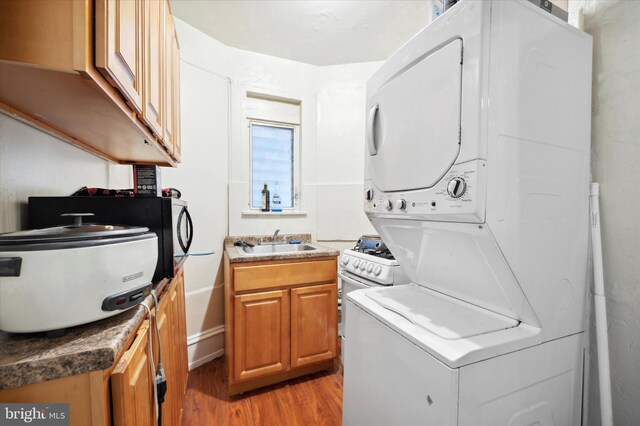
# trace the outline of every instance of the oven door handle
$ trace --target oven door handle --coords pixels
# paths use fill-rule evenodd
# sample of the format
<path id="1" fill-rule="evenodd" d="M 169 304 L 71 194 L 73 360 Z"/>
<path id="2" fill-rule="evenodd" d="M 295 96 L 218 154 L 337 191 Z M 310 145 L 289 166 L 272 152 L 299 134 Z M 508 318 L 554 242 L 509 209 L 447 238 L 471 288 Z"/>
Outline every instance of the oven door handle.
<path id="1" fill-rule="evenodd" d="M 346 281 L 351 284 L 356 286 L 361 289 L 366 288 L 368 288 L 372 287 L 371 285 L 358 281 L 340 272 L 338 272 L 338 277 L 343 280 Z"/>

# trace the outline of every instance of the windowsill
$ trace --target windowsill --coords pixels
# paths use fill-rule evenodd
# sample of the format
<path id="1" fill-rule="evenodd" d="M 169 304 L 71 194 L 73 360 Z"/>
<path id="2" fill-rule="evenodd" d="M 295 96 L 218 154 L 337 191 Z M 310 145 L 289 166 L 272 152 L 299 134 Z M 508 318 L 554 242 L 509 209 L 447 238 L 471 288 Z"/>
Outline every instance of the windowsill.
<path id="1" fill-rule="evenodd" d="M 257 210 L 246 210 L 242 212 L 242 217 L 254 217 L 275 216 L 298 217 L 302 217 L 307 216 L 308 213 L 306 211 L 292 210 L 284 210 L 281 212 L 274 212 L 270 211 L 268 212 L 264 212 Z"/>

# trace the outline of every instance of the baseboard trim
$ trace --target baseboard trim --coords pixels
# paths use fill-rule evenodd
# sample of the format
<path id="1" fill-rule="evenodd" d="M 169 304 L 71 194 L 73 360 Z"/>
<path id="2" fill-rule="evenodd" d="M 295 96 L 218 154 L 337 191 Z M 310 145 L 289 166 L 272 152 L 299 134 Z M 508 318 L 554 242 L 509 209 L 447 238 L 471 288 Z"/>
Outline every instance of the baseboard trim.
<path id="1" fill-rule="evenodd" d="M 224 333 L 224 325 L 221 325 L 214 327 L 192 335 L 187 337 L 187 345 L 189 346 L 194 344 L 200 341 L 205 340 L 214 336 Z"/>
<path id="2" fill-rule="evenodd" d="M 224 324 L 189 336 L 187 340 L 187 345 L 189 361 L 189 370 L 192 370 L 224 354 L 224 342 L 219 339 L 218 336 L 224 333 Z"/>
<path id="3" fill-rule="evenodd" d="M 189 371 L 191 371 L 196 368 L 224 355 L 224 349 L 221 349 L 213 353 L 200 358 L 191 362 L 189 362 Z"/>

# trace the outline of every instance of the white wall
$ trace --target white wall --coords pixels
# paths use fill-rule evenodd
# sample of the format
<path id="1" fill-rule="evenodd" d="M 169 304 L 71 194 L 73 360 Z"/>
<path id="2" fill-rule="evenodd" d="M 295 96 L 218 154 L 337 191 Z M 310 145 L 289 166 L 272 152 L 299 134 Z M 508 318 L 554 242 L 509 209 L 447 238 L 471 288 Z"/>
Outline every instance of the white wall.
<path id="1" fill-rule="evenodd" d="M 27 225 L 27 201 L 29 196 L 63 196 L 70 195 L 82 186 L 124 188 L 131 187 L 131 167 L 121 168 L 25 124 L 6 115 L 0 113 L 0 233 L 25 229 Z"/>
<path id="2" fill-rule="evenodd" d="M 232 81 L 232 122 L 231 169 L 229 187 L 230 202 L 229 209 L 229 235 L 272 234 L 275 229 L 280 229 L 281 233 L 293 233 L 314 232 L 316 216 L 316 163 L 314 157 L 316 138 L 316 94 L 317 66 L 310 65 L 228 47 L 230 70 Z M 249 150 L 249 130 L 246 118 L 245 96 L 248 90 L 256 91 L 301 101 L 300 148 L 300 209 L 307 212 L 303 215 L 293 217 L 289 216 L 248 215 L 242 213 L 249 210 L 249 167 L 250 163 Z"/>
<path id="3" fill-rule="evenodd" d="M 592 137 L 592 168 L 593 180 L 601 184 L 601 220 L 609 335 L 614 425 L 640 425 L 640 219 L 640 188 L 635 181 L 640 169 L 640 1 L 571 1 L 569 5 L 570 17 L 575 23 L 578 9 L 583 6 L 585 13 L 585 31 L 593 36 Z M 589 366 L 588 425 L 600 425 L 596 339 L 592 314 L 591 322 Z"/>
<path id="4" fill-rule="evenodd" d="M 191 369 L 221 354 L 224 342 L 222 241 L 227 234 L 228 225 L 227 218 L 228 147 L 229 125 L 229 80 L 225 77 L 226 47 L 180 21 L 175 20 L 181 48 L 181 119 L 182 161 L 178 168 L 162 168 L 162 182 L 164 187 L 176 187 L 181 191 L 183 199 L 187 200 L 194 224 L 194 239 L 190 252 L 196 255 L 189 258 L 185 265 L 185 282 L 189 363 Z M 211 251 L 215 251 L 214 255 L 197 256 Z"/>
<path id="5" fill-rule="evenodd" d="M 317 164 L 317 240 L 322 241 L 347 241 L 347 246 L 353 247 L 353 242 L 362 235 L 376 233 L 363 211 L 363 186 L 365 143 L 365 116 L 366 82 L 383 62 L 365 63 L 320 67 L 318 77 L 317 112 L 317 140 L 315 156 Z M 328 243 L 339 248 L 347 248 L 333 243 Z"/>
<path id="6" fill-rule="evenodd" d="M 361 209 L 364 144 L 364 118 L 365 82 L 382 62 L 319 67 L 231 48 L 229 54 L 233 92 L 232 99 L 232 135 L 229 220 L 230 235 L 271 234 L 277 228 L 284 233 L 309 232 L 313 239 L 333 245 L 333 241 L 348 241 L 347 247 L 362 234 L 374 232 Z M 247 215 L 249 199 L 249 138 L 244 101 L 248 89 L 301 101 L 301 193 L 300 208 L 305 214 L 298 216 Z"/>

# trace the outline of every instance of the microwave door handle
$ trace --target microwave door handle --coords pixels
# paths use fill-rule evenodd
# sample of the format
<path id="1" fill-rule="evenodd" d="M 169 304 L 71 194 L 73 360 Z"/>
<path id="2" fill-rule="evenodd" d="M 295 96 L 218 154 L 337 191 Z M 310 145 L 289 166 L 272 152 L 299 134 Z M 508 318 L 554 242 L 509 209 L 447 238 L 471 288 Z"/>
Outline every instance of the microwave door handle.
<path id="1" fill-rule="evenodd" d="M 370 109 L 367 120 L 366 139 L 367 139 L 369 155 L 373 156 L 377 155 L 378 150 L 376 144 L 375 123 L 375 119 L 379 109 L 379 105 L 376 104 Z"/>
<path id="2" fill-rule="evenodd" d="M 181 249 L 185 255 L 187 254 L 191 244 L 193 235 L 192 228 L 192 222 L 191 217 L 186 207 L 183 207 L 180 212 L 178 216 L 177 227 L 177 238 Z M 183 217 L 186 217 L 186 230 L 187 234 L 184 236 L 187 240 L 185 245 L 182 233 L 182 223 Z"/>
<path id="3" fill-rule="evenodd" d="M 184 211 L 187 219 L 187 241 L 185 254 L 187 253 L 191 246 L 193 239 L 194 234 L 193 231 L 193 225 L 192 218 L 187 208 L 188 207 L 184 207 Z"/>

